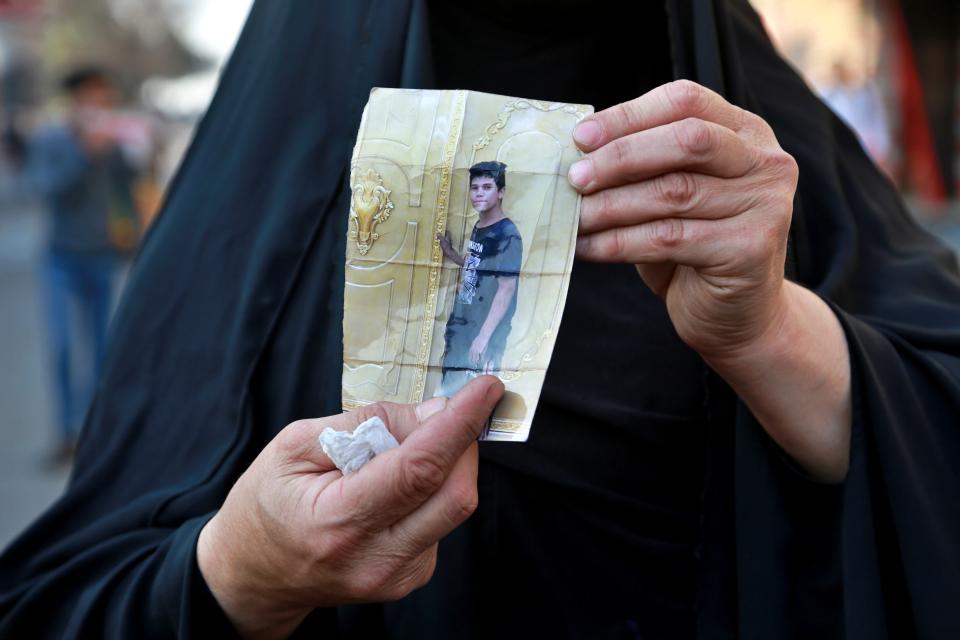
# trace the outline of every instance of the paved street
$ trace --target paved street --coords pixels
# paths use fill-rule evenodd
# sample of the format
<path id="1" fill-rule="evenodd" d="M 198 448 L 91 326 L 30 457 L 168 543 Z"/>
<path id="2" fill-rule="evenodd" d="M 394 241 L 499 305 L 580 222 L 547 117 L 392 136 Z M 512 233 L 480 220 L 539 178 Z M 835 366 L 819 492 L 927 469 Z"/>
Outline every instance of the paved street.
<path id="1" fill-rule="evenodd" d="M 47 373 L 42 330 L 42 311 L 37 289 L 39 248 L 42 230 L 40 216 L 30 207 L 0 208 L 0 548 L 4 547 L 61 493 L 67 478 L 67 470 L 51 471 L 44 465 L 44 457 L 54 439 L 52 408 Z"/>

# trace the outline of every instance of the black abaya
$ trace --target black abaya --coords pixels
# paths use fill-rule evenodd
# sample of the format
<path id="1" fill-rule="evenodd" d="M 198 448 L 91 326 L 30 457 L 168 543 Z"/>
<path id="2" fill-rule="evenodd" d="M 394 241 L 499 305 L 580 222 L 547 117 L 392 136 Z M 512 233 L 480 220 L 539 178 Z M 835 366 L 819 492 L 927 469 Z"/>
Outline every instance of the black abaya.
<path id="1" fill-rule="evenodd" d="M 232 483 L 279 428 L 297 418 L 339 411 L 346 166 L 363 105 L 371 86 L 431 87 L 433 83 L 425 4 L 418 0 L 335 2 L 258 1 L 161 214 L 138 257 L 115 321 L 102 379 L 80 443 L 76 471 L 64 496 L 0 557 L 0 637 L 220 637 L 230 628 L 199 576 L 194 548 L 198 531 L 221 503 Z M 853 640 L 960 635 L 960 476 L 960 280 L 953 255 L 911 222 L 894 189 L 865 156 L 853 135 L 827 110 L 773 50 L 754 12 L 742 1 L 670 0 L 668 8 L 674 75 L 699 81 L 767 119 L 801 168 L 787 274 L 829 301 L 844 326 L 851 353 L 854 415 L 850 472 L 842 486 L 819 485 L 798 472 L 715 375 L 704 381 L 709 428 L 698 558 L 697 636 L 704 638 L 846 637 Z M 298 633 L 465 636 L 457 598 L 471 595 L 428 587 L 404 604 L 314 613 Z M 439 584 L 466 561 L 472 532 L 498 514 L 482 511 L 441 546 Z M 490 462 L 481 471 L 481 497 L 498 490 Z"/>

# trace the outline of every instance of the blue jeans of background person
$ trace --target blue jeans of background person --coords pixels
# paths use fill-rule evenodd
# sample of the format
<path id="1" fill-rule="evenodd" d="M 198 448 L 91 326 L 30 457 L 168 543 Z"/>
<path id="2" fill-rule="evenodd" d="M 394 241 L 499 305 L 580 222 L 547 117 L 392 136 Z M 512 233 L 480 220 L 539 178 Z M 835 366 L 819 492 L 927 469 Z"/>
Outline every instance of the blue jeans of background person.
<path id="1" fill-rule="evenodd" d="M 112 256 L 96 255 L 82 255 L 53 252 L 48 255 L 44 268 L 44 278 L 47 319 L 53 365 L 60 434 L 64 442 L 75 440 L 91 397 L 92 385 L 98 374 L 104 348 L 112 298 L 112 287 L 115 271 L 115 261 Z M 75 366 L 75 358 L 87 356 L 83 366 Z M 78 313 L 75 321 L 71 309 L 76 309 Z"/>

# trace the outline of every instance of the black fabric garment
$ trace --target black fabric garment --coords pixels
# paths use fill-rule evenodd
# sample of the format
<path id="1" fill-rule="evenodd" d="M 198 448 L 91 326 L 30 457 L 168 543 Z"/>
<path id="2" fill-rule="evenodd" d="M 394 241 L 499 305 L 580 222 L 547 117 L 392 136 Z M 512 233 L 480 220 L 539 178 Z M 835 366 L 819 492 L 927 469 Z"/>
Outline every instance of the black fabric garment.
<path id="1" fill-rule="evenodd" d="M 420 1 L 257 2 L 214 101 L 131 274 L 130 287 L 116 317 L 102 380 L 80 443 L 76 470 L 65 496 L 0 557 L 0 637 L 228 637 L 229 625 L 204 586 L 195 563 L 195 538 L 237 477 L 274 432 L 293 419 L 339 411 L 343 243 L 346 226 L 345 167 L 370 86 L 433 86 L 426 8 Z M 852 134 L 824 108 L 773 50 L 752 10 L 741 0 L 668 1 L 673 73 L 701 82 L 767 119 L 801 168 L 788 273 L 832 304 L 845 328 L 853 365 L 854 423 L 850 473 L 840 487 L 816 485 L 799 473 L 713 375 L 702 381 L 709 429 L 700 552 L 697 622 L 699 638 L 937 638 L 958 636 L 960 589 L 960 482 L 954 461 L 960 456 L 960 285 L 953 256 L 911 222 L 892 187 L 867 160 Z M 421 637 L 460 637 L 464 621 L 494 615 L 486 602 L 461 600 L 452 607 L 421 608 L 410 606 L 315 612 L 297 633 L 304 637 L 337 637 L 351 630 L 422 629 Z M 600 558 L 610 550 L 588 544 L 557 551 L 548 531 L 525 531 L 528 549 L 541 539 L 560 569 L 546 577 L 521 573 L 505 583 L 508 597 L 538 588 L 563 596 L 563 562 L 582 556 Z M 469 521 L 440 550 L 440 571 L 470 573 L 475 558 L 445 551 L 469 546 L 480 526 L 495 534 L 524 514 L 504 509 L 500 522 Z M 511 487 L 510 499 L 536 505 L 543 484 L 508 466 L 486 464 L 480 480 L 484 496 Z M 577 520 L 595 523 L 593 495 L 543 491 L 542 508 L 558 514 L 555 530 Z M 549 623 L 562 628 L 566 612 L 559 606 Z"/>
<path id="2" fill-rule="evenodd" d="M 474 629 L 477 637 L 622 637 L 691 638 L 695 630 L 695 560 L 704 464 L 703 440 L 707 418 L 702 360 L 678 339 L 661 301 L 647 289 L 630 265 L 576 263 L 561 327 L 528 444 L 483 443 L 481 504 L 468 529 L 444 542 L 441 554 L 461 556 L 470 568 L 468 587 L 454 585 L 464 580 L 463 569 L 442 567 L 432 584 L 406 601 L 388 608 L 388 629 L 405 637 L 417 637 L 431 608 L 457 608 L 463 628 Z M 672 79 L 666 13 L 659 3 L 639 2 L 631 5 L 605 0 L 594 4 L 589 23 L 570 19 L 574 4 L 545 13 L 542 3 L 494 3 L 481 10 L 467 10 L 463 2 L 428 2 L 436 87 L 471 88 L 499 94 L 592 104 L 599 110 L 630 99 Z M 477 602 L 478 608 L 469 614 L 453 602 Z M 632 66 L 609 63 L 633 59 L 643 62 Z M 496 601 L 496 616 L 486 606 Z"/>

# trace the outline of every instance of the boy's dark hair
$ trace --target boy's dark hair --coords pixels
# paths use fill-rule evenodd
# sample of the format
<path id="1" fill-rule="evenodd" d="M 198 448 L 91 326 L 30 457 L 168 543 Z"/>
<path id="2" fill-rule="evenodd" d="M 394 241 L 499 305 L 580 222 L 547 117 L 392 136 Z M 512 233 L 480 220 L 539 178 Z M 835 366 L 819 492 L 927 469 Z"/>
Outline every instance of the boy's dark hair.
<path id="1" fill-rule="evenodd" d="M 470 184 L 475 178 L 482 177 L 487 177 L 494 180 L 498 190 L 502 190 L 505 186 L 505 174 L 507 165 L 501 162 L 495 161 L 485 161 L 474 164 L 469 170 L 470 176 Z"/>
<path id="2" fill-rule="evenodd" d="M 98 83 L 110 84 L 112 80 L 110 73 L 104 68 L 97 66 L 90 65 L 76 68 L 64 75 L 60 82 L 60 87 L 65 93 L 72 94 L 83 88 L 92 84 L 100 84 Z"/>

